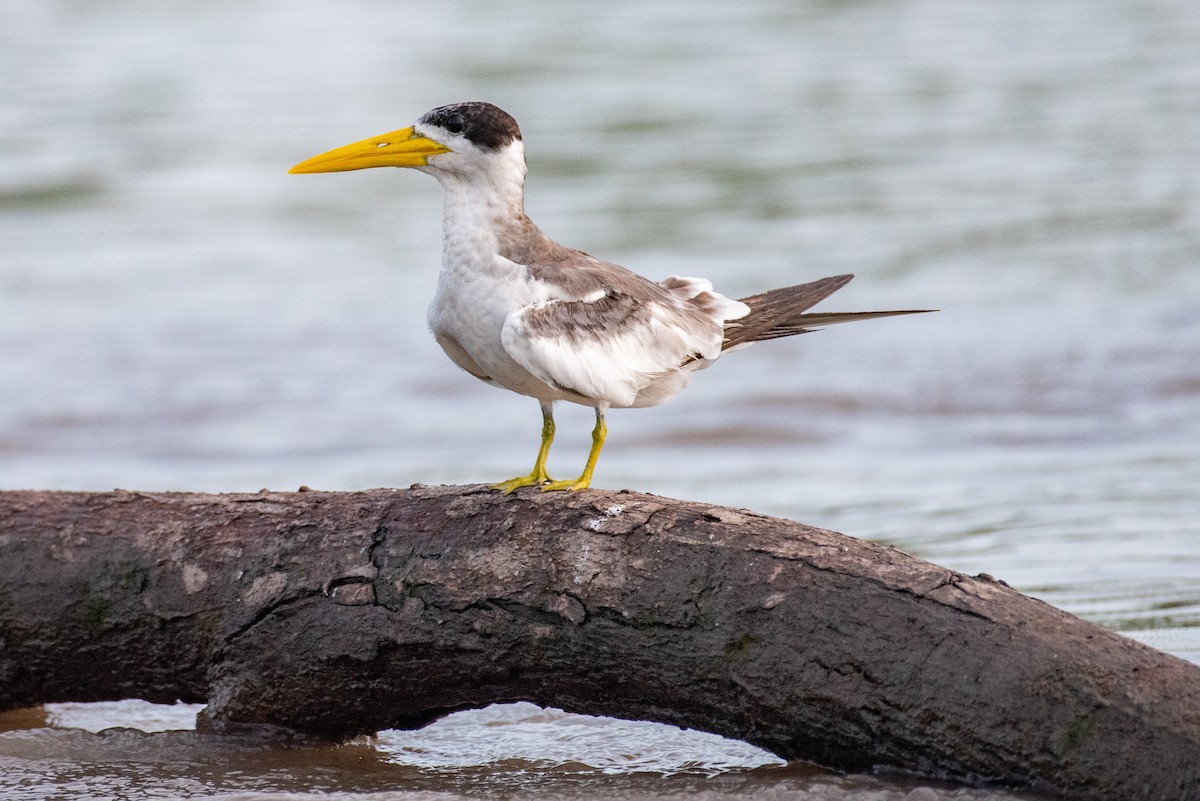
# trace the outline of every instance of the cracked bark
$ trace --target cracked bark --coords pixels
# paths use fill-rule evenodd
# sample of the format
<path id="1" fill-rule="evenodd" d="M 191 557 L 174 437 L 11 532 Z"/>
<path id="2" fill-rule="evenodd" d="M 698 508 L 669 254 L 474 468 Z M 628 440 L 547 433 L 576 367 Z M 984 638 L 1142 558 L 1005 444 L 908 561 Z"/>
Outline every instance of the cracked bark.
<path id="1" fill-rule="evenodd" d="M 338 739 L 391 727 L 417 727 L 455 710 L 524 699 L 577 712 L 660 721 L 740 738 L 782 755 L 845 770 L 895 769 L 967 782 L 1030 788 L 1086 799 L 1200 799 L 1200 668 L 1135 643 L 1015 592 L 988 576 L 968 577 L 868 542 L 754 513 L 623 492 L 497 494 L 480 487 L 416 487 L 351 493 L 200 494 L 0 492 L 0 711 L 50 702 L 137 698 L 208 703 L 200 724 L 213 732 L 255 731 Z"/>

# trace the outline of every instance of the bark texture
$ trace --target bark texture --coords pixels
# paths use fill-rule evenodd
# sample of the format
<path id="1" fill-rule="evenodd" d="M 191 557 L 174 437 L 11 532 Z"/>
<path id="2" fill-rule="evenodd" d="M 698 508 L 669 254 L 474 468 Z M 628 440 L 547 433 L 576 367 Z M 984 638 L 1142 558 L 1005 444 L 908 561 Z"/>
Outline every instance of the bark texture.
<path id="1" fill-rule="evenodd" d="M 417 728 L 455 710 L 520 699 L 577 712 L 665 722 L 743 739 L 778 754 L 848 771 L 895 769 L 967 782 L 1034 789 L 1082 799 L 1200 799 L 1200 669 L 1024 596 L 987 576 L 967 577 L 877 544 L 750 512 L 626 492 L 498 494 L 484 487 L 414 487 L 408 490 L 235 494 L 0 492 L 0 711 L 50 702 L 136 698 L 209 703 L 200 724 L 210 730 L 295 732 L 332 740 L 390 728 Z"/>

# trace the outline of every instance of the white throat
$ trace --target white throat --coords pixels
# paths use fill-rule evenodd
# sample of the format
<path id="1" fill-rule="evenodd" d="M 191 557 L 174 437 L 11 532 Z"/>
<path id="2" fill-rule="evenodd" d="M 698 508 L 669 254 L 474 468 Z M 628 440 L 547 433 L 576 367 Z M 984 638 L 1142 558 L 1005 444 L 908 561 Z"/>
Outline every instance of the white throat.
<path id="1" fill-rule="evenodd" d="M 524 183 L 526 168 L 522 143 L 518 140 L 500 150 L 492 152 L 456 152 L 439 157 L 436 163 L 424 169 L 438 179 L 444 191 L 443 234 L 443 260 L 446 267 L 454 265 L 484 267 L 478 260 L 490 261 L 500 250 L 500 239 L 524 219 Z"/>

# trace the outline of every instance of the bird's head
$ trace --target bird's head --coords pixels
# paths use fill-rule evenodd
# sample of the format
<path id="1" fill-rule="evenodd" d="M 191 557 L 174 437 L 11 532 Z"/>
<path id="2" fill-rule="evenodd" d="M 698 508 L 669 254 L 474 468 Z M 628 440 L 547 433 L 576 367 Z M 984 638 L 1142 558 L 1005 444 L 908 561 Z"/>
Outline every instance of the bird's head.
<path id="1" fill-rule="evenodd" d="M 345 171 L 376 167 L 410 167 L 442 177 L 448 175 L 488 175 L 504 162 L 518 162 L 523 176 L 524 160 L 520 131 L 515 119 L 499 108 L 486 102 L 466 102 L 439 107 L 427 112 L 412 126 L 340 147 L 310 158 L 292 167 L 288 172 L 296 174 Z"/>

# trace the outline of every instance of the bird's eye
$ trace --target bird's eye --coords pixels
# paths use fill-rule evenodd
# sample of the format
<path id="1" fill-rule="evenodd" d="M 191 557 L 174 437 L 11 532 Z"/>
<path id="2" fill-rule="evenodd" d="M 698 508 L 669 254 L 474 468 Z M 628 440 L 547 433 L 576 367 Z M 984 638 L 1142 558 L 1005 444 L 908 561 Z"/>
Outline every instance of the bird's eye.
<path id="1" fill-rule="evenodd" d="M 449 116 L 444 122 L 443 127 L 449 132 L 453 134 L 458 134 L 462 133 L 465 127 L 465 123 L 463 117 L 456 113 Z"/>

